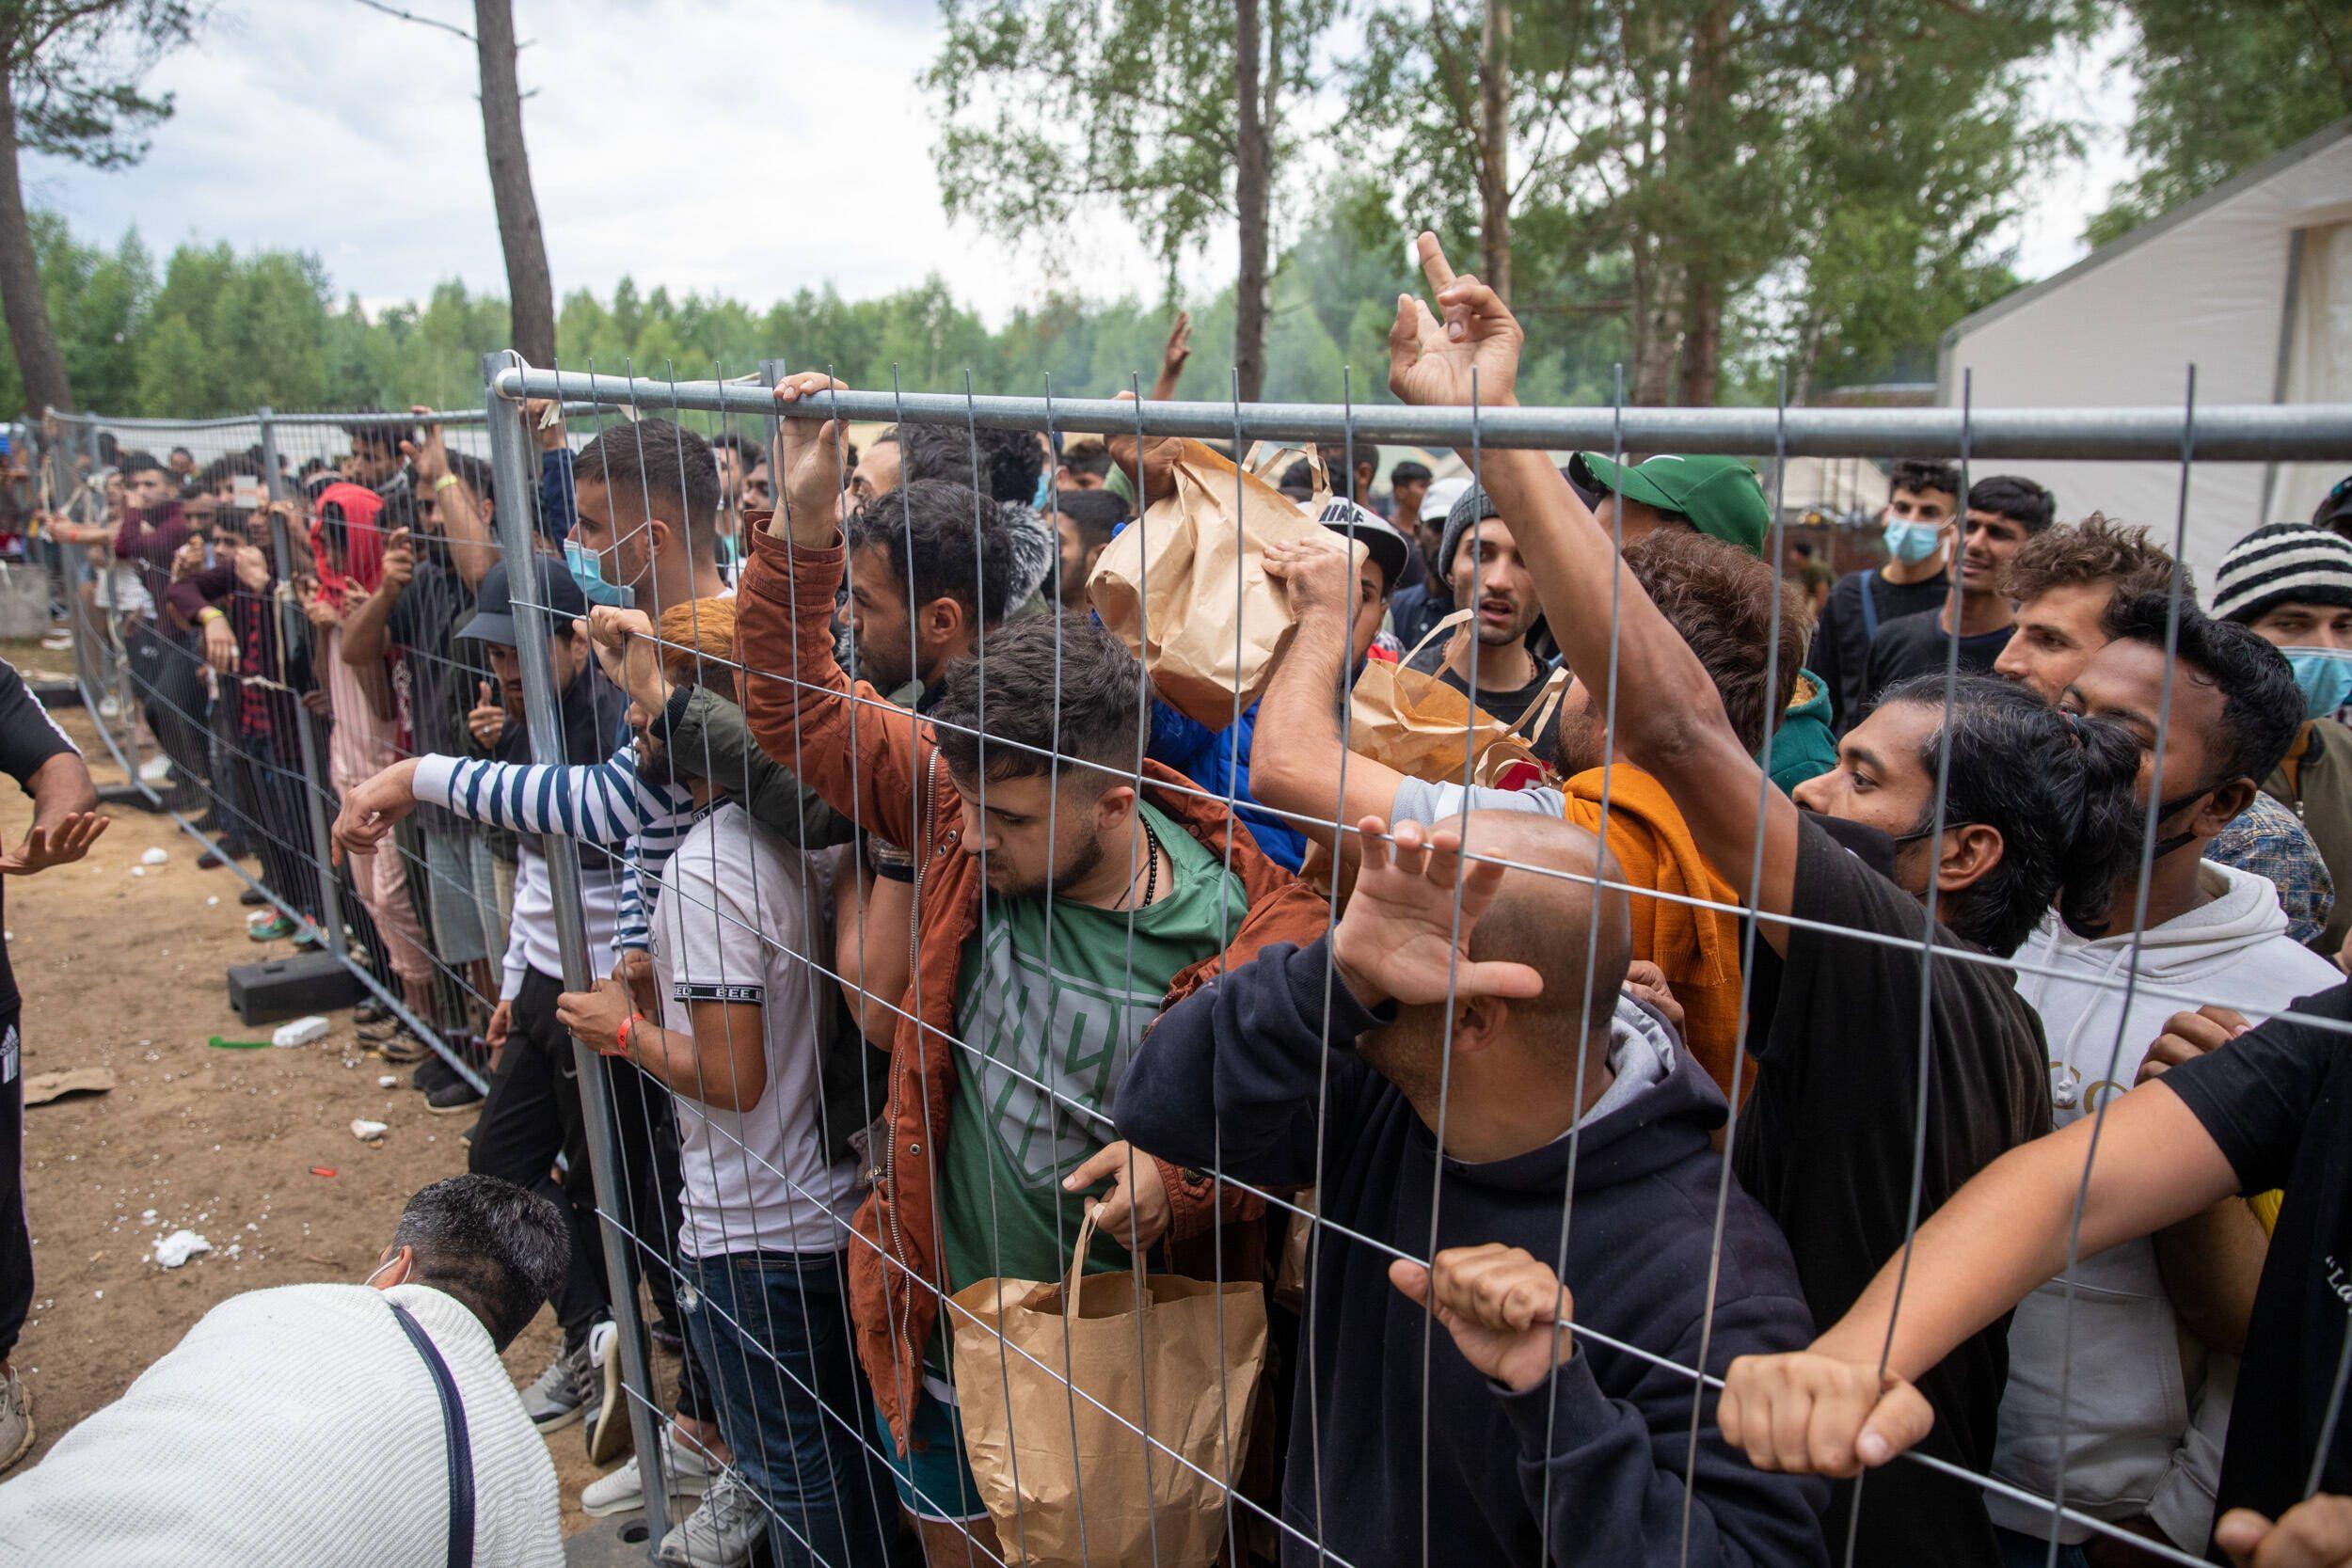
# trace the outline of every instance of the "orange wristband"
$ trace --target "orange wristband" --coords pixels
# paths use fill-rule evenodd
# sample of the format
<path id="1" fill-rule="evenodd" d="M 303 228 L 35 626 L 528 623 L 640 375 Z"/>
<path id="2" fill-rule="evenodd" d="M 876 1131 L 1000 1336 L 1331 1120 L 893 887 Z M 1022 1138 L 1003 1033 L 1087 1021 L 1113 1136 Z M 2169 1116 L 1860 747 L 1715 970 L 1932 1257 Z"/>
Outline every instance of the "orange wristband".
<path id="1" fill-rule="evenodd" d="M 610 1054 L 629 1055 L 629 1036 L 635 1024 L 645 1021 L 643 1013 L 633 1012 L 621 1024 L 616 1032 L 616 1050 Z"/>

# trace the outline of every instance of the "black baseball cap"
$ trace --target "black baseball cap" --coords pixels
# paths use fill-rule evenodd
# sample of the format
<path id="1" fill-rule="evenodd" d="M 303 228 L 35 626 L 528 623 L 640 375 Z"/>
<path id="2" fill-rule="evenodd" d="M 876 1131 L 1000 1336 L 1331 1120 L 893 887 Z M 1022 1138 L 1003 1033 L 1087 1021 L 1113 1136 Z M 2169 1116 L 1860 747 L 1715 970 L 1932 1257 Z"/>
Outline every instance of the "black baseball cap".
<path id="1" fill-rule="evenodd" d="M 549 633 L 567 632 L 573 620 L 586 617 L 587 603 L 583 593 L 563 562 L 551 556 L 533 554 L 523 583 L 525 602 L 542 606 L 549 615 Z M 454 636 L 510 646 L 519 645 L 508 564 L 501 561 L 485 575 L 477 594 L 475 613 L 456 628 Z"/>

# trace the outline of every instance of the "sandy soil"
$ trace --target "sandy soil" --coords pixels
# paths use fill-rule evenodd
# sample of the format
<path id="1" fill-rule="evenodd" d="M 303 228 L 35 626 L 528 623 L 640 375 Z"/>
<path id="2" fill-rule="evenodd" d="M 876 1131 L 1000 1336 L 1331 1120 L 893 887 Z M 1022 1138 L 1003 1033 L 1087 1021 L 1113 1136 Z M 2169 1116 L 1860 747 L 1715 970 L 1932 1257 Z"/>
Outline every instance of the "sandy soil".
<path id="1" fill-rule="evenodd" d="M 326 1038 L 296 1050 L 213 1050 L 208 1037 L 267 1038 L 268 1028 L 240 1024 L 227 999 L 225 968 L 293 951 L 288 942 L 259 945 L 246 939 L 235 872 L 196 869 L 199 846 L 167 816 L 109 807 L 115 821 L 87 862 L 7 883 L 5 911 L 9 951 L 24 997 L 24 1072 L 104 1066 L 118 1077 L 112 1092 L 27 1108 L 26 1182 L 38 1281 L 33 1311 L 15 1356 L 33 1393 L 38 1442 L 27 1464 L 85 1416 L 116 1397 L 210 1307 L 235 1292 L 286 1283 L 362 1279 L 373 1265 L 409 1192 L 465 1166 L 468 1115 L 431 1116 L 407 1073 L 359 1052 L 347 1011 Z M 579 1426 L 551 1435 L 570 1531 L 592 1522 L 576 1511 L 577 1491 L 593 1476 Z M 505 1357 L 520 1383 L 537 1375 L 555 1345 L 551 1315 L 545 1312 Z M 214 1249 L 173 1270 L 153 1261 L 153 1243 L 184 1227 L 203 1234 Z M 82 744 L 102 784 L 119 779 L 78 707 L 56 715 Z M 31 678 L 67 673 L 67 657 L 14 644 L 0 649 Z M 30 816 L 21 795 L 0 789 L 0 830 L 12 844 Z M 379 1145 L 361 1144 L 349 1130 L 358 1117 L 389 1124 Z M 140 865 L 150 847 L 167 852 L 163 866 Z"/>

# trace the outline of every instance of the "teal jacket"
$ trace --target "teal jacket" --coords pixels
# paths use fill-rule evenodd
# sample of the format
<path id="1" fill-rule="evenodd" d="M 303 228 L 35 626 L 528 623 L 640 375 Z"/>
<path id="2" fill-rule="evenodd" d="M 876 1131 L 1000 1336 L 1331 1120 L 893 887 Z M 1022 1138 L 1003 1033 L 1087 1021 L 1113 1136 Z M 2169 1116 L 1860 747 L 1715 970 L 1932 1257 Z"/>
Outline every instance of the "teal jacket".
<path id="1" fill-rule="evenodd" d="M 1802 783 L 1831 770 L 1836 764 L 1837 752 L 1830 723 L 1832 710 L 1826 684 L 1809 670 L 1802 670 L 1790 704 L 1771 738 L 1765 765 L 1772 782 L 1786 794 Z"/>

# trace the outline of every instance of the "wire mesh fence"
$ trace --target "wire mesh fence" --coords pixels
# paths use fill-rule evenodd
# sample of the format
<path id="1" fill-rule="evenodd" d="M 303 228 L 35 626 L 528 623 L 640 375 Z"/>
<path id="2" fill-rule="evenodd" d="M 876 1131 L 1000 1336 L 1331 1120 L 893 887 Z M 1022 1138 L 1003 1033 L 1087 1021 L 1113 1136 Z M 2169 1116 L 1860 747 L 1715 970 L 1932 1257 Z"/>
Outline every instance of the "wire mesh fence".
<path id="1" fill-rule="evenodd" d="M 2240 1060 L 2275 1100 L 2294 1059 L 2337 1108 L 2336 849 L 2316 678 L 2200 610 L 2185 568 L 2197 464 L 2352 457 L 2352 408 L 1538 410 L 1438 339 L 1406 406 L 1215 404 L 852 389 L 776 361 L 685 379 L 484 362 L 485 412 L 61 423 L 51 463 L 85 456 L 83 532 L 60 540 L 83 693 L 127 766 L 225 854 L 253 847 L 275 915 L 344 958 L 477 1121 L 469 1164 L 548 1192 L 574 1220 L 561 1354 L 523 1398 L 550 1429 L 582 1413 L 592 1454 L 640 1458 L 598 1483 L 675 1560 L 866 1562 L 1988 1561 L 2111 1549 L 2201 1562 L 2221 1502 L 2343 1490 L 2344 1308 L 2316 1307 L 2341 1217 L 2288 1178 L 2302 1132 L 2233 1113 Z M 1899 460 L 1892 562 L 1811 598 L 1775 485 L 1800 456 Z M 2100 576 L 2033 541 L 2111 536 L 1980 482 L 2002 461 L 2058 457 L 2173 464 L 2182 499 Z M 1834 1366 L 1915 1383 L 1934 1427 L 1904 1455 L 1832 1486 L 1805 1435 Z M 210 507 L 168 502 L 132 444 L 187 446 Z M 2281 1022 L 2195 1063 L 2199 1008 Z M 2294 1435 L 2264 1449 L 2232 1423 L 2233 1391 Z M 2019 587 L 2099 588 L 2077 624 Z M 2124 1094 L 2151 1067 L 2187 1089 Z"/>

